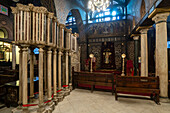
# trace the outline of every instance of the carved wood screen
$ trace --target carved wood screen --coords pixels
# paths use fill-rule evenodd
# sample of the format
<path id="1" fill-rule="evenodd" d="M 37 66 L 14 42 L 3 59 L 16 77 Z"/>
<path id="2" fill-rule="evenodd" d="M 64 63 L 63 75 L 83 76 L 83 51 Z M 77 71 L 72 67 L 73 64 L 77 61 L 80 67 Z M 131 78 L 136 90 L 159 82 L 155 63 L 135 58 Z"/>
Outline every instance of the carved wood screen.
<path id="1" fill-rule="evenodd" d="M 101 59 L 101 68 L 104 69 L 115 69 L 116 68 L 115 63 L 115 56 L 114 47 L 114 43 L 112 42 L 104 42 L 103 44 L 102 42 L 101 56 L 102 56 Z"/>

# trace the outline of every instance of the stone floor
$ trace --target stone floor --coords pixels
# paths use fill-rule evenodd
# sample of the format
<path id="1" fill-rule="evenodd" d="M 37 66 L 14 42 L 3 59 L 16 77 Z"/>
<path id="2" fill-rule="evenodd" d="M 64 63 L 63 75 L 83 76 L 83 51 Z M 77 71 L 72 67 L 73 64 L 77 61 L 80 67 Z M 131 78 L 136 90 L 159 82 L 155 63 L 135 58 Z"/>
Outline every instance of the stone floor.
<path id="1" fill-rule="evenodd" d="M 161 105 L 158 105 L 154 102 L 150 100 L 139 99 L 127 98 L 118 98 L 118 101 L 115 101 L 115 99 L 113 95 L 111 95 L 111 92 L 95 91 L 92 93 L 91 94 L 90 90 L 78 89 L 74 89 L 69 96 L 65 97 L 63 101 L 58 104 L 53 112 L 54 113 L 170 113 L 170 103 L 161 103 Z M 2 108 L 4 109 L 0 109 L 0 113 L 11 113 L 11 109 L 13 108 Z"/>
<path id="2" fill-rule="evenodd" d="M 53 112 L 54 113 L 170 113 L 170 103 L 161 103 L 161 105 L 158 105 L 154 102 L 150 100 L 139 99 L 125 98 L 118 98 L 118 101 L 115 101 L 115 99 L 113 95 L 112 96 L 110 92 L 95 91 L 92 93 L 91 94 L 90 90 L 77 89 L 73 91 L 72 91 L 70 95 L 66 97 L 65 98 L 63 101 L 58 104 Z"/>

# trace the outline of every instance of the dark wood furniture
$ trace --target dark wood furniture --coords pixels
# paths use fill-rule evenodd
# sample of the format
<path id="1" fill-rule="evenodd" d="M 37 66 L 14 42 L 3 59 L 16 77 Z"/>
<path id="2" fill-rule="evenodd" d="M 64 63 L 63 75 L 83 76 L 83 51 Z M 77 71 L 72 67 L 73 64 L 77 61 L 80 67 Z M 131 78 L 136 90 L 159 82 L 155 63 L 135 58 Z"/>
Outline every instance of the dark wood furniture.
<path id="1" fill-rule="evenodd" d="M 159 103 L 159 95 L 160 91 L 159 86 L 159 77 L 137 77 L 121 76 L 116 76 L 116 80 L 115 93 L 115 100 L 118 100 L 118 97 L 125 97 L 117 94 L 120 93 L 125 93 L 140 94 L 138 95 L 142 94 L 146 94 L 151 96 L 151 100 L 152 98 L 158 105 Z"/>
<path id="2" fill-rule="evenodd" d="M 94 88 L 96 85 L 99 86 L 105 86 L 112 87 L 112 95 L 114 91 L 114 80 L 113 82 L 114 74 L 112 73 L 101 73 L 91 72 L 93 73 L 89 72 L 74 72 L 74 68 L 72 71 L 73 83 L 73 88 L 74 90 L 77 86 L 78 88 L 78 84 L 90 85 L 91 87 L 91 92 L 93 92 Z"/>
<path id="3" fill-rule="evenodd" d="M 6 95 L 5 104 L 7 107 L 14 106 L 14 107 L 18 106 L 19 96 L 19 80 L 16 81 L 7 83 L 6 83 L 4 87 L 5 87 L 6 91 Z M 38 87 L 39 89 L 38 83 L 39 79 L 40 78 L 36 77 L 34 79 L 34 92 L 38 92 Z M 30 80 L 28 77 L 28 97 L 30 93 Z"/>

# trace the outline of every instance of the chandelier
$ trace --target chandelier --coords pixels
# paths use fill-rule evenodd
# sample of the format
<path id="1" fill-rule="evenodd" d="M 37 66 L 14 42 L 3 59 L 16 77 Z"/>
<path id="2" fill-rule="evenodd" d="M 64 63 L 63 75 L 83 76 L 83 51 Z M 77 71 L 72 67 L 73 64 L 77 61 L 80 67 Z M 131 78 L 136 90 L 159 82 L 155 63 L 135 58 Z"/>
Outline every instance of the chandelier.
<path id="1" fill-rule="evenodd" d="M 110 0 L 89 0 L 88 5 L 89 10 L 90 9 L 94 12 L 96 9 L 99 13 L 101 10 L 106 10 L 106 9 L 110 4 Z"/>

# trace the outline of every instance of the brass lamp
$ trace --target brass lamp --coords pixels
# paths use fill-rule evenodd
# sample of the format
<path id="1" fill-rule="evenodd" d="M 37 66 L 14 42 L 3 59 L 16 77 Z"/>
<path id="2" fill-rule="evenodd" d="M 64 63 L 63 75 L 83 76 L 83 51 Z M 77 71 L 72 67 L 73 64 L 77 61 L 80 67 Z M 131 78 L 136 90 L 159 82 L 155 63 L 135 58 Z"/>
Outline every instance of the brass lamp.
<path id="1" fill-rule="evenodd" d="M 90 68 L 90 72 L 92 72 L 93 71 L 92 66 L 92 60 L 94 56 L 95 55 L 91 54 L 89 55 L 91 63 Z"/>
<path id="2" fill-rule="evenodd" d="M 123 54 L 121 55 L 123 59 L 122 68 L 122 72 L 121 76 L 125 76 L 124 71 L 124 60 L 126 56 L 127 55 Z"/>

